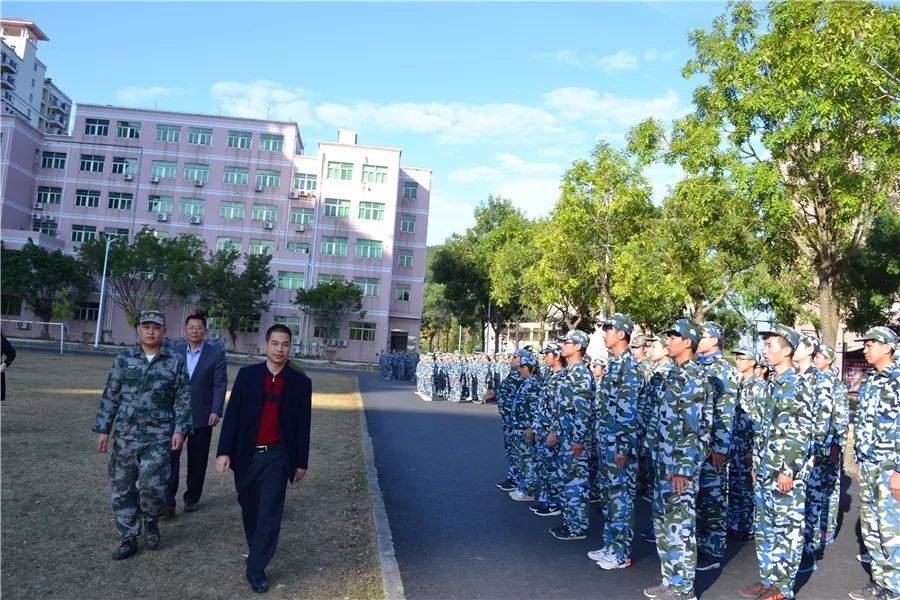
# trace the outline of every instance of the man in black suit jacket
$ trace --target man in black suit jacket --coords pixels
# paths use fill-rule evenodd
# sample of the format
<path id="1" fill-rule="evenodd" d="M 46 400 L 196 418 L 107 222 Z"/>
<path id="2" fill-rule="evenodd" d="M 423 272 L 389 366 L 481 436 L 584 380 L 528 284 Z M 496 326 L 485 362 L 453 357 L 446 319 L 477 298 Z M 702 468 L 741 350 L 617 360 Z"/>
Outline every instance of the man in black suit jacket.
<path id="1" fill-rule="evenodd" d="M 185 513 L 195 512 L 203 490 L 212 432 L 223 413 L 228 381 L 226 359 L 223 347 L 204 340 L 207 332 L 204 315 L 192 314 L 186 318 L 184 327 L 186 343 L 175 343 L 173 352 L 185 360 L 190 379 L 193 422 L 193 431 L 187 438 L 187 463 L 186 490 L 183 497 Z M 164 518 L 176 516 L 176 496 L 179 484 L 181 449 L 171 452 L 170 477 L 166 493 L 165 506 L 159 515 Z"/>
<path id="2" fill-rule="evenodd" d="M 241 368 L 236 378 L 222 424 L 216 463 L 218 474 L 223 475 L 230 466 L 233 472 L 249 551 L 245 575 L 253 591 L 264 594 L 270 588 L 264 570 L 274 555 L 280 531 L 287 480 L 298 481 L 305 476 L 308 466 L 312 388 L 310 379 L 304 374 L 287 366 L 291 345 L 291 330 L 282 324 L 275 324 L 266 331 L 266 361 Z"/>

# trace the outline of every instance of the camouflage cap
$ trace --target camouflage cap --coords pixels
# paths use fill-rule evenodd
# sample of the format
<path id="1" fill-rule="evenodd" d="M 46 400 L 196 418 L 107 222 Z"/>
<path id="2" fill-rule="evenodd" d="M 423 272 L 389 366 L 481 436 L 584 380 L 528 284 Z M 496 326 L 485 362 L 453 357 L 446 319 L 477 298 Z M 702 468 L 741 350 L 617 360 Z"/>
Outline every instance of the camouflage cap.
<path id="1" fill-rule="evenodd" d="M 662 335 L 667 335 L 672 334 L 686 339 L 690 339 L 693 342 L 697 342 L 701 336 L 699 326 L 695 323 L 685 318 L 676 320 Z"/>
<path id="2" fill-rule="evenodd" d="M 624 331 L 630 335 L 634 328 L 634 322 L 632 318 L 625 314 L 621 313 L 615 313 L 608 316 L 603 322 L 603 326 L 611 326 L 617 329 Z"/>
<path id="3" fill-rule="evenodd" d="M 521 366 L 526 366 L 537 367 L 537 359 L 531 352 L 525 351 L 520 351 L 516 353 L 519 358 L 519 362 Z"/>
<path id="4" fill-rule="evenodd" d="M 801 341 L 807 343 L 812 349 L 813 354 L 817 353 L 821 350 L 822 342 L 818 338 L 813 335 L 802 332 L 799 332 Z"/>
<path id="5" fill-rule="evenodd" d="M 628 347 L 633 348 L 641 348 L 645 346 L 648 342 L 648 337 L 642 334 L 639 334 L 632 337 Z"/>
<path id="6" fill-rule="evenodd" d="M 562 351 L 561 347 L 558 343 L 554 342 L 550 342 L 541 350 L 540 354 L 551 354 L 549 353 L 560 355 Z"/>
<path id="7" fill-rule="evenodd" d="M 563 342 L 570 341 L 578 344 L 582 346 L 582 348 L 587 348 L 589 343 L 589 339 L 586 333 L 576 329 L 572 329 L 558 339 L 559 342 Z"/>
<path id="8" fill-rule="evenodd" d="M 817 351 L 818 353 L 822 354 L 827 357 L 830 361 L 834 361 L 836 357 L 836 353 L 835 350 L 826 344 L 822 343 Z"/>
<path id="9" fill-rule="evenodd" d="M 166 323 L 165 315 L 161 311 L 154 309 L 141 311 L 138 323 L 140 324 L 147 323 L 155 323 L 165 327 Z"/>
<path id="10" fill-rule="evenodd" d="M 771 326 L 770 331 L 761 332 L 761 336 L 764 338 L 775 336 L 779 336 L 786 340 L 786 341 L 792 348 L 796 349 L 800 342 L 800 334 L 793 329 L 781 324 L 776 323 Z"/>
<path id="11" fill-rule="evenodd" d="M 858 339 L 857 341 L 867 341 L 872 340 L 877 341 L 896 347 L 898 340 L 896 333 L 888 327 L 878 326 L 868 330 L 865 335 Z"/>
<path id="12" fill-rule="evenodd" d="M 706 321 L 701 325 L 702 331 L 702 335 L 711 337 L 717 339 L 721 341 L 723 336 L 723 328 L 718 323 L 711 321 Z"/>
<path id="13" fill-rule="evenodd" d="M 645 336 L 645 341 L 648 343 L 656 342 L 661 340 L 659 336 L 654 334 L 655 335 L 649 335 Z"/>
<path id="14" fill-rule="evenodd" d="M 591 367 L 598 366 L 606 368 L 608 364 L 607 358 L 601 357 L 596 357 L 591 360 Z"/>
<path id="15" fill-rule="evenodd" d="M 741 346 L 735 349 L 731 352 L 735 355 L 744 355 L 749 357 L 753 359 L 756 364 L 761 364 L 761 358 L 760 354 L 757 349 L 747 346 Z"/>

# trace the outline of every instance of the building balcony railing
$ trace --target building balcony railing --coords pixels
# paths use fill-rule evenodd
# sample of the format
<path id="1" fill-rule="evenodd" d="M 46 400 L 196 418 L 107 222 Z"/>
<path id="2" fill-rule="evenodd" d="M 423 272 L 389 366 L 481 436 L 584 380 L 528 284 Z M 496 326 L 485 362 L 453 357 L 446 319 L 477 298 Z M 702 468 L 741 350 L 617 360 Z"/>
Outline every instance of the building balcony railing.
<path id="1" fill-rule="evenodd" d="M 8 89 L 15 89 L 15 79 L 10 73 L 4 72 L 0 74 L 0 84 L 3 88 Z"/>
<path id="2" fill-rule="evenodd" d="M 6 72 L 17 73 L 18 69 L 18 62 L 14 60 L 6 54 L 4 52 L 2 55 L 2 63 L 0 63 L 0 66 L 2 66 L 2 71 Z"/>

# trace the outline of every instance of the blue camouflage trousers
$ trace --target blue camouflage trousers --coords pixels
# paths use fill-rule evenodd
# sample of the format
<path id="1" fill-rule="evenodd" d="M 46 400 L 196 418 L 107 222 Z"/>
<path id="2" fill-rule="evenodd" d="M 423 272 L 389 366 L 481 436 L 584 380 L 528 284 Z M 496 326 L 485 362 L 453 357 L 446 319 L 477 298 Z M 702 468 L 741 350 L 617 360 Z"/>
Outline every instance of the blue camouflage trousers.
<path id="1" fill-rule="evenodd" d="M 749 534 L 754 532 L 754 499 L 753 484 L 751 474 L 752 468 L 745 463 L 745 454 L 741 451 L 739 456 L 735 452 L 730 456 L 728 482 L 728 520 L 727 525 L 729 529 Z"/>
<path id="2" fill-rule="evenodd" d="M 718 470 L 708 458 L 702 463 L 699 477 L 697 503 L 697 541 L 699 550 L 710 556 L 717 557 L 725 556 L 728 503 L 728 477 L 727 464 Z"/>
<path id="3" fill-rule="evenodd" d="M 556 463 L 556 447 L 551 448 L 546 445 L 546 437 L 536 432 L 536 443 L 534 447 L 535 461 L 534 465 L 535 467 L 534 474 L 536 482 L 537 501 L 549 505 L 555 505 L 559 503 L 559 493 L 555 486 L 554 471 Z"/>
<path id="4" fill-rule="evenodd" d="M 559 494 L 560 506 L 564 524 L 570 532 L 577 534 L 583 534 L 588 529 L 588 506 L 587 502 L 588 480 L 587 453 L 583 452 L 577 459 L 571 448 L 571 442 L 558 438 L 557 443 L 555 478 L 555 487 Z"/>
<path id="5" fill-rule="evenodd" d="M 863 541 L 872 558 L 871 566 L 872 578 L 875 583 L 890 590 L 895 594 L 900 593 L 900 502 L 894 499 L 889 487 L 889 478 L 894 471 L 894 464 L 890 462 L 877 463 L 861 462 L 860 467 L 860 518 Z"/>
<path id="6" fill-rule="evenodd" d="M 841 469 L 843 455 L 839 453 L 837 461 L 826 465 L 823 487 L 826 494 L 826 505 L 822 511 L 819 528 L 823 535 L 822 544 L 831 544 L 837 535 L 838 517 L 840 510 L 841 488 Z"/>
<path id="7" fill-rule="evenodd" d="M 171 440 L 166 438 L 154 440 L 140 440 L 113 435 L 112 440 L 112 449 L 108 469 L 110 483 L 111 501 L 117 529 L 122 540 L 139 536 L 144 520 L 155 520 L 165 503 L 165 494 L 170 476 L 171 452 Z"/>
<path id="8" fill-rule="evenodd" d="M 755 540 L 761 582 L 776 588 L 787 598 L 794 598 L 793 588 L 802 555 L 803 543 L 804 507 L 807 487 L 802 479 L 795 479 L 793 489 L 787 493 L 780 492 L 774 480 L 761 481 L 758 477 L 754 487 L 755 495 L 756 525 Z"/>
<path id="9" fill-rule="evenodd" d="M 653 522 L 657 545 L 657 551 L 660 559 L 663 584 L 675 592 L 681 594 L 691 594 L 693 589 L 697 558 L 697 548 L 695 532 L 697 482 L 696 478 L 691 478 L 681 494 L 674 493 L 665 464 L 657 463 L 656 468 L 656 481 L 654 485 L 653 506 Z"/>
<path id="10" fill-rule="evenodd" d="M 503 432 L 504 448 L 507 460 L 507 478 L 518 485 L 519 478 L 518 471 L 519 456 L 518 455 L 518 442 L 515 438 L 515 431 L 504 422 L 503 425 Z"/>
<path id="11" fill-rule="evenodd" d="M 822 529 L 820 525 L 824 511 L 827 507 L 831 490 L 826 490 L 830 458 L 817 456 L 807 481 L 805 505 L 804 553 L 812 554 L 818 550 L 822 543 L 821 537 Z"/>
<path id="12" fill-rule="evenodd" d="M 536 448 L 534 443 L 528 441 L 525 437 L 524 430 L 514 430 L 512 433 L 512 442 L 514 446 L 514 452 L 516 460 L 516 479 L 518 490 L 530 496 L 536 496 L 538 491 L 538 480 L 536 474 Z"/>
<path id="13" fill-rule="evenodd" d="M 603 547 L 607 549 L 610 555 L 621 561 L 630 558 L 632 541 L 634 530 L 634 503 L 636 488 L 638 465 L 637 458 L 627 457 L 622 469 L 616 466 L 613 450 L 606 449 L 600 457 L 600 467 L 603 471 L 606 490 L 605 499 L 602 509 L 605 522 L 603 532 Z"/>

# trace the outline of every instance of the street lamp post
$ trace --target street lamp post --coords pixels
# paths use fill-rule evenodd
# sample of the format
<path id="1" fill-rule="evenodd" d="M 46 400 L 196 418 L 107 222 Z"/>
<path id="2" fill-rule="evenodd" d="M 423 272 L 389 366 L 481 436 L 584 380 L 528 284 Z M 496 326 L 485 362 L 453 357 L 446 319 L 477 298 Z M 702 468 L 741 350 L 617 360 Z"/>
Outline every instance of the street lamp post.
<path id="1" fill-rule="evenodd" d="M 102 276 L 97 322 L 95 335 L 94 348 L 97 349 L 99 345 L 100 333 L 101 329 L 105 291 L 106 276 L 109 252 L 110 246 L 115 236 L 104 235 L 106 241 Z"/>

